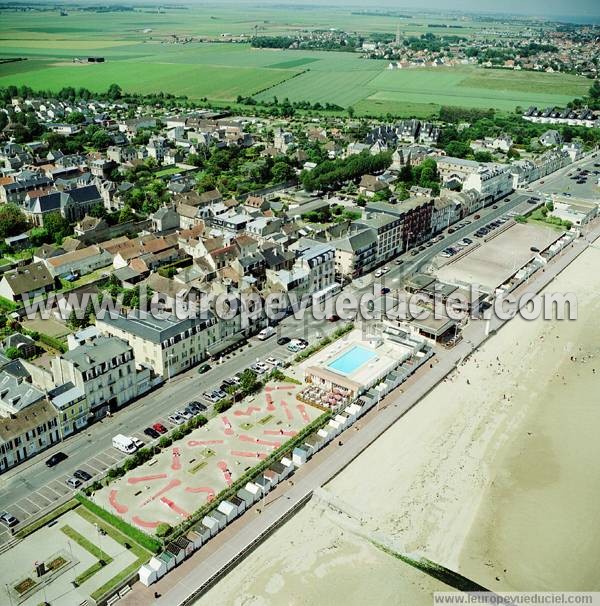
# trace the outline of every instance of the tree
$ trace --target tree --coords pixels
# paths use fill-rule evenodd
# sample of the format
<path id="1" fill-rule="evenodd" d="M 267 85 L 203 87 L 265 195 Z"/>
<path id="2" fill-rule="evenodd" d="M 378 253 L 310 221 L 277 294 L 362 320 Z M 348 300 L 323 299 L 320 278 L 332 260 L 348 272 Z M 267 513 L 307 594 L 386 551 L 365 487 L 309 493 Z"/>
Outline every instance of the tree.
<path id="1" fill-rule="evenodd" d="M 83 113 L 78 111 L 74 111 L 69 114 L 66 118 L 66 122 L 69 124 L 75 125 L 77 124 L 81 124 L 85 122 L 85 117 Z"/>
<path id="2" fill-rule="evenodd" d="M 96 218 L 102 218 L 106 217 L 107 213 L 106 209 L 103 204 L 104 203 L 99 202 L 94 205 L 89 211 L 89 215 Z"/>
<path id="3" fill-rule="evenodd" d="M 44 218 L 44 227 L 50 235 L 51 233 L 55 242 L 60 244 L 64 238 L 72 234 L 72 229 L 67 219 L 62 216 L 59 212 L 50 212 Z"/>
<path id="4" fill-rule="evenodd" d="M 121 223 L 125 223 L 133 219 L 134 218 L 134 214 L 132 210 L 131 206 L 127 205 L 124 205 L 119 214 L 118 222 Z"/>
<path id="5" fill-rule="evenodd" d="M 22 233 L 28 226 L 28 222 L 24 214 L 16 205 L 10 204 L 5 204 L 0 207 L 0 238 L 4 239 L 4 238 Z"/>
<path id="6" fill-rule="evenodd" d="M 117 100 L 121 98 L 122 96 L 122 91 L 121 87 L 117 84 L 112 83 L 108 88 L 107 93 L 107 94 L 109 98 L 113 100 Z"/>
<path id="7" fill-rule="evenodd" d="M 451 141 L 445 146 L 445 150 L 448 156 L 460 158 L 465 158 L 471 151 L 470 147 L 467 143 L 460 141 Z"/>
<path id="8" fill-rule="evenodd" d="M 492 162 L 493 158 L 492 154 L 488 151 L 479 151 L 475 152 L 474 157 L 475 161 L 483 163 L 488 162 Z"/>
<path id="9" fill-rule="evenodd" d="M 355 115 L 355 110 L 352 105 L 347 108 L 347 112 L 350 119 L 352 119 Z"/>
<path id="10" fill-rule="evenodd" d="M 15 347 L 9 347 L 4 350 L 4 354 L 10 359 L 13 360 L 19 357 L 19 350 Z"/>

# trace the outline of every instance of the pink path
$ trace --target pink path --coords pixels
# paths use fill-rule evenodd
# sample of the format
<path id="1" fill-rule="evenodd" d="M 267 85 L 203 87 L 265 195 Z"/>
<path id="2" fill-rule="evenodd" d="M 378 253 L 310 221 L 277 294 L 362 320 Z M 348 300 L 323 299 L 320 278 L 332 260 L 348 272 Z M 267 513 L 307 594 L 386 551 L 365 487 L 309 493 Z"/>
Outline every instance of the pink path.
<path id="1" fill-rule="evenodd" d="M 277 435 L 291 437 L 296 436 L 297 432 L 293 430 L 282 430 L 284 429 L 276 430 L 267 430 L 269 429 L 262 431 L 266 435 Z"/>
<path id="2" fill-rule="evenodd" d="M 169 508 L 185 518 L 189 518 L 191 514 L 184 510 L 171 500 L 165 497 L 161 497 L 161 502 L 165 503 Z"/>
<path id="3" fill-rule="evenodd" d="M 141 519 L 139 516 L 136 515 L 132 517 L 132 521 L 138 526 L 145 528 L 156 528 L 160 523 L 161 522 L 157 521 L 152 522 Z"/>
<path id="4" fill-rule="evenodd" d="M 262 408 L 254 406 L 250 406 L 245 410 L 236 410 L 234 413 L 235 416 L 250 416 L 255 412 L 260 412 Z"/>
<path id="5" fill-rule="evenodd" d="M 281 406 L 285 413 L 289 421 L 293 420 L 293 415 L 291 411 L 290 411 L 288 407 L 287 402 L 283 401 L 281 402 Z"/>
<path id="6" fill-rule="evenodd" d="M 189 440 L 186 444 L 190 447 L 201 446 L 214 445 L 223 444 L 225 440 L 221 440 L 215 439 L 217 440 Z"/>
<path id="7" fill-rule="evenodd" d="M 221 419 L 225 427 L 224 430 L 225 435 L 231 435 L 234 433 L 230 422 L 226 416 L 222 416 Z"/>
<path id="8" fill-rule="evenodd" d="M 166 473 L 161 473 L 159 474 L 151 475 L 135 477 L 128 478 L 127 482 L 130 484 L 136 484 L 141 482 L 152 481 L 162 479 L 164 479 L 168 477 Z"/>
<path id="9" fill-rule="evenodd" d="M 172 458 L 171 469 L 176 471 L 181 469 L 180 453 L 180 449 L 178 447 L 174 447 L 172 451 Z"/>
<path id="10" fill-rule="evenodd" d="M 239 440 L 245 442 L 249 442 L 265 446 L 270 446 L 274 448 L 278 448 L 281 444 L 280 442 L 276 442 L 258 439 L 248 435 L 243 434 L 239 436 Z"/>
<path id="11" fill-rule="evenodd" d="M 294 388 L 296 386 L 292 385 L 283 385 L 275 387 L 278 390 L 289 390 Z"/>
<path id="12" fill-rule="evenodd" d="M 231 473 L 229 472 L 227 463 L 224 461 L 220 461 L 216 464 L 222 472 L 225 480 L 225 481 L 229 487 L 232 483 Z"/>
<path id="13" fill-rule="evenodd" d="M 174 488 L 179 486 L 181 484 L 181 480 L 177 479 L 173 479 L 159 491 L 152 496 L 147 499 L 141 505 L 142 507 L 153 501 L 161 496 L 165 493 Z"/>
<path id="14" fill-rule="evenodd" d="M 124 505 L 117 502 L 116 497 L 118 491 L 113 489 L 109 495 L 109 503 L 118 513 L 123 514 L 128 511 L 128 506 Z"/>
<path id="15" fill-rule="evenodd" d="M 232 450 L 231 453 L 234 456 L 252 458 L 256 458 L 263 459 L 267 458 L 267 454 L 266 453 L 258 452 L 242 451 Z"/>
<path id="16" fill-rule="evenodd" d="M 267 407 L 267 411 L 272 412 L 276 409 L 271 395 L 267 393 L 266 395 Z"/>
<path id="17" fill-rule="evenodd" d="M 211 501 L 215 496 L 215 492 L 212 488 L 200 486 L 201 487 L 185 487 L 185 491 L 189 493 L 207 493 L 207 501 Z"/>
<path id="18" fill-rule="evenodd" d="M 306 424 L 310 422 L 310 418 L 308 414 L 304 405 L 302 404 L 298 404 L 296 408 L 297 408 L 301 415 L 303 420 Z"/>

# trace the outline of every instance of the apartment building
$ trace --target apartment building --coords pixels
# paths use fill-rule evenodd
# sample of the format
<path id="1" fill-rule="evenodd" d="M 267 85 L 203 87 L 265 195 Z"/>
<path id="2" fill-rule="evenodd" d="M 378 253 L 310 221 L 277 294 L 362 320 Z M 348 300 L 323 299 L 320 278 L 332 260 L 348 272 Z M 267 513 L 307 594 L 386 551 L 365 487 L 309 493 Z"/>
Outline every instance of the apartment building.
<path id="1" fill-rule="evenodd" d="M 376 255 L 378 263 L 382 263 L 401 254 L 403 250 L 403 222 L 401 217 L 383 213 L 375 213 L 367 211 L 365 218 L 355 221 L 354 224 L 360 228 L 371 229 L 376 233 L 377 243 L 377 251 Z"/>
<path id="2" fill-rule="evenodd" d="M 112 336 L 100 336 L 55 358 L 52 362 L 52 372 L 55 385 L 61 385 L 70 383 L 84 393 L 88 403 L 90 415 L 96 419 L 101 418 L 109 411 L 118 409 L 150 389 L 150 372 L 147 367 L 137 371 L 133 348 L 125 340 Z"/>
<path id="3" fill-rule="evenodd" d="M 138 363 L 148 366 L 158 375 L 169 378 L 192 367 L 205 359 L 216 350 L 210 348 L 217 345 L 226 329 L 218 324 L 215 316 L 210 311 L 196 317 L 180 319 L 175 315 L 165 314 L 160 317 L 137 310 L 126 316 L 122 315 L 113 317 L 107 315 L 102 319 L 97 319 L 96 324 L 101 332 L 124 340 L 128 343 Z"/>
<path id="4" fill-rule="evenodd" d="M 498 167 L 481 167 L 477 172 L 469 174 L 464 181 L 464 190 L 475 190 L 479 195 L 483 202 L 484 207 L 504 197 L 513 191 L 513 177 L 508 167 Z"/>

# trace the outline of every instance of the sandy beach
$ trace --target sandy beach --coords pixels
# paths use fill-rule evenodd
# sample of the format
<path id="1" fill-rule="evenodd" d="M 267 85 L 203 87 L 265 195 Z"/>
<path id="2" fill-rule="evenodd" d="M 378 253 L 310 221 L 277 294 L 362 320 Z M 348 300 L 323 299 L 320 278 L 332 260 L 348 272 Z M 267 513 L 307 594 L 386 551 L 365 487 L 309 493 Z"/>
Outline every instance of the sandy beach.
<path id="1" fill-rule="evenodd" d="M 371 533 L 387 537 L 400 551 L 424 555 L 494 590 L 599 590 L 600 582 L 595 563 L 600 555 L 600 531 L 595 523 L 596 504 L 600 491 L 600 442 L 596 439 L 600 424 L 600 322 L 600 274 L 600 250 L 588 249 L 549 286 L 549 292 L 576 292 L 578 299 L 578 321 L 513 320 L 491 339 L 327 486 L 325 491 L 346 505 L 351 516 L 361 518 L 359 533 L 345 519 L 317 498 L 269 539 L 197 603 L 201 604 L 305 604 L 341 602 L 349 604 L 378 603 L 431 604 L 431 592 L 448 588 L 374 547 L 366 537 Z"/>

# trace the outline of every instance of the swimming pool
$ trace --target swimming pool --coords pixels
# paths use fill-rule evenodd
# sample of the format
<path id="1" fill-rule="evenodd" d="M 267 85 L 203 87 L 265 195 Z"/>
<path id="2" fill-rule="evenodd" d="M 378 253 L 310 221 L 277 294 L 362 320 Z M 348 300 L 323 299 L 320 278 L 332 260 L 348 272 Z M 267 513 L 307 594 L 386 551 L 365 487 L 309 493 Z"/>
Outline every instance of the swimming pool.
<path id="1" fill-rule="evenodd" d="M 370 360 L 376 357 L 376 353 L 366 348 L 359 346 L 354 346 L 328 364 L 328 368 L 342 374 L 351 374 Z"/>

